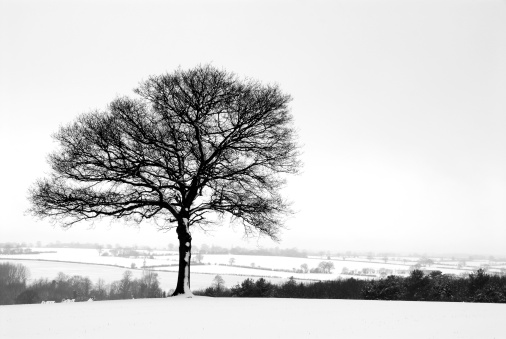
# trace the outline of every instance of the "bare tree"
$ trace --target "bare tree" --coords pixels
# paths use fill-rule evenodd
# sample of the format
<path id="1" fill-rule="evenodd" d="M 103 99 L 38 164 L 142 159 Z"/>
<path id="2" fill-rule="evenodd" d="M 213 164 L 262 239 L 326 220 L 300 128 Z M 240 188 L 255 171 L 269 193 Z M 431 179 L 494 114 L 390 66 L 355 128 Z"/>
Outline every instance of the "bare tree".
<path id="1" fill-rule="evenodd" d="M 289 205 L 280 195 L 280 188 L 285 184 L 284 175 L 297 173 L 299 167 L 297 146 L 289 108 L 290 96 L 282 93 L 277 85 L 264 85 L 256 81 L 239 79 L 236 75 L 207 65 L 149 78 L 136 89 L 137 99 L 124 97 L 114 100 L 106 111 L 95 111 L 81 116 L 73 123 L 61 128 L 54 136 L 61 148 L 49 156 L 51 171 L 49 177 L 37 181 L 30 191 L 31 211 L 36 216 L 49 218 L 67 228 L 80 221 L 106 217 L 119 218 L 136 223 L 152 218 L 161 231 L 176 228 L 179 241 L 179 275 L 174 295 L 190 293 L 191 227 L 204 228 L 220 219 L 207 217 L 210 211 L 220 217 L 230 216 L 232 221 L 241 223 L 247 235 L 261 234 L 276 239 L 282 226 L 282 218 L 290 212 Z"/>
<path id="2" fill-rule="evenodd" d="M 331 270 L 335 268 L 334 263 L 331 261 L 323 261 L 322 263 L 321 261 L 318 267 L 323 273 L 331 273 Z"/>
<path id="3" fill-rule="evenodd" d="M 202 263 L 203 259 L 204 259 L 204 255 L 199 251 L 200 252 L 197 252 L 196 256 L 196 260 L 199 264 Z"/>
<path id="4" fill-rule="evenodd" d="M 214 279 L 213 280 L 213 284 L 218 291 L 220 291 L 224 288 L 225 284 L 225 282 L 223 278 L 219 275 L 216 275 Z"/>
<path id="5" fill-rule="evenodd" d="M 14 264 L 8 262 L 4 263 L 0 263 L 0 305 L 14 304 L 16 298 L 19 294 L 25 290 L 27 281 L 30 275 L 29 270 L 24 265 L 18 264 Z"/>
<path id="6" fill-rule="evenodd" d="M 152 298 L 157 297 L 159 289 L 159 285 L 158 274 L 151 270 L 148 270 L 144 269 L 140 281 L 144 293 L 142 293 L 141 297 L 148 298 Z"/>
<path id="7" fill-rule="evenodd" d="M 125 299 L 131 297 L 132 293 L 131 286 L 132 288 L 132 277 L 133 275 L 131 271 L 128 270 L 124 272 L 123 277 L 119 282 L 119 292 L 122 298 Z"/>
<path id="8" fill-rule="evenodd" d="M 100 277 L 95 285 L 95 289 L 92 292 L 93 298 L 96 300 L 103 300 L 107 298 L 107 289 L 105 281 L 102 279 Z"/>

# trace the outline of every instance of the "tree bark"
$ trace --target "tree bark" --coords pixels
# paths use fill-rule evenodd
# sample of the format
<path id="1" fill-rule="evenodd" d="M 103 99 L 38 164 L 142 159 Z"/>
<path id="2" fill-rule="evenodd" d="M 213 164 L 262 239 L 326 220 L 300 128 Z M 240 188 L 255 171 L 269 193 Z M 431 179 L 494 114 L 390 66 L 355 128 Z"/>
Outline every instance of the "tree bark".
<path id="1" fill-rule="evenodd" d="M 191 250 L 191 242 L 192 238 L 189 229 L 188 222 L 188 218 L 181 218 L 178 222 L 178 226 L 176 230 L 178 235 L 179 243 L 179 268 L 177 285 L 175 290 L 172 296 L 181 295 L 181 294 L 186 295 L 189 297 L 193 296 L 193 295 L 190 289 L 190 272 Z"/>

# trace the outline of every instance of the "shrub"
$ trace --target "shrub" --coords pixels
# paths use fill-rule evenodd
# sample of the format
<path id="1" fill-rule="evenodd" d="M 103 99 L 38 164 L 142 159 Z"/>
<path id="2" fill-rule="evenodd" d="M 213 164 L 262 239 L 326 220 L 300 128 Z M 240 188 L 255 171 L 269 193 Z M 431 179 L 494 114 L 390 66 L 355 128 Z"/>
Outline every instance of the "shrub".
<path id="1" fill-rule="evenodd" d="M 386 279 L 372 280 L 367 282 L 362 291 L 362 295 L 364 299 L 373 300 L 402 300 L 405 294 L 405 289 L 403 281 L 403 278 L 397 276 L 389 275 Z"/>
<path id="2" fill-rule="evenodd" d="M 240 297 L 266 297 L 273 296 L 274 287 L 273 284 L 267 281 L 263 278 L 259 278 L 255 283 L 252 279 L 247 279 L 242 282 L 241 285 L 237 285 L 231 289 L 231 296 Z"/>
<path id="3" fill-rule="evenodd" d="M 405 279 L 405 296 L 402 298 L 405 300 L 413 300 L 423 301 L 428 299 L 430 286 L 430 282 L 429 277 L 424 275 L 424 273 L 420 270 L 415 269 L 411 273 L 409 277 Z"/>
<path id="4" fill-rule="evenodd" d="M 27 289 L 21 293 L 16 297 L 15 302 L 17 304 L 32 304 L 39 303 L 42 301 L 38 293 L 35 291 L 31 289 Z"/>

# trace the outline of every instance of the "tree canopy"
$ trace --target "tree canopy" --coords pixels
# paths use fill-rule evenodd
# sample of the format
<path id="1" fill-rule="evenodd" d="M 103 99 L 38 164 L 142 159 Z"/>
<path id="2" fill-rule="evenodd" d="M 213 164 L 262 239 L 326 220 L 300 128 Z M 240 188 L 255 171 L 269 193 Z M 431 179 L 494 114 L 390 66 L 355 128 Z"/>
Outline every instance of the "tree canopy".
<path id="1" fill-rule="evenodd" d="M 299 165 L 296 135 L 288 105 L 292 97 L 283 93 L 277 85 L 265 85 L 250 79 L 239 79 L 237 75 L 206 65 L 147 78 L 135 91 L 137 98 L 120 97 L 111 102 L 107 109 L 83 114 L 74 122 L 60 128 L 54 136 L 60 147 L 48 157 L 51 171 L 48 177 L 38 180 L 30 191 L 31 213 L 55 221 L 67 228 L 80 221 L 106 217 L 121 218 L 139 223 L 146 219 L 154 219 L 162 230 L 176 227 L 181 242 L 190 243 L 190 225 L 204 227 L 213 220 L 205 216 L 211 211 L 221 216 L 230 215 L 234 221 L 241 222 L 247 234 L 259 233 L 276 239 L 282 224 L 282 217 L 290 212 L 289 204 L 280 196 L 280 189 L 285 183 L 284 175 L 297 173 Z"/>
<path id="2" fill-rule="evenodd" d="M 235 75 L 205 65 L 188 71 L 179 70 L 174 73 L 151 77 L 135 90 L 141 99 L 118 98 L 111 103 L 107 111 L 96 111 L 82 115 L 72 124 L 62 127 L 54 136 L 61 148 L 48 157 L 52 172 L 50 177 L 39 181 L 31 191 L 32 211 L 39 216 L 55 218 L 66 227 L 82 220 L 106 216 L 123 217 L 139 222 L 146 218 L 163 216 L 164 227 L 176 220 L 182 209 L 187 208 L 190 214 L 189 224 L 206 222 L 203 216 L 206 212 L 228 213 L 242 220 L 247 232 L 255 229 L 272 237 L 276 235 L 278 228 L 278 216 L 287 211 L 287 205 L 280 196 L 279 189 L 283 183 L 280 173 L 295 173 L 298 166 L 296 145 L 288 107 L 290 96 L 283 94 L 277 86 L 264 86 L 253 80 L 240 81 Z"/>

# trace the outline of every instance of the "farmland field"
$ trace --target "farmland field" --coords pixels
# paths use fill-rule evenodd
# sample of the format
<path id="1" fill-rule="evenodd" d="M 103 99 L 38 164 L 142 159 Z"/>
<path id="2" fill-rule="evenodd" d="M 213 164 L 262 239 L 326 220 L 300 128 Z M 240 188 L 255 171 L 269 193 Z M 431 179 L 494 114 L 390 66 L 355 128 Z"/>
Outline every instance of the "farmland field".
<path id="1" fill-rule="evenodd" d="M 127 269 L 118 267 L 106 266 L 91 264 L 82 264 L 58 262 L 29 260 L 12 260 L 0 259 L 0 263 L 9 262 L 16 264 L 22 264 L 28 268 L 31 274 L 29 282 L 42 278 L 45 279 L 55 279 L 58 273 L 62 272 L 70 276 L 77 275 L 90 278 L 94 284 L 99 279 L 103 279 L 107 284 L 121 279 L 123 274 Z M 192 272 L 191 277 L 191 283 L 192 289 L 203 289 L 212 285 L 215 274 L 200 274 Z M 175 288 L 177 280 L 177 272 L 171 272 L 157 271 L 161 289 L 166 291 Z M 248 277 L 255 279 L 257 277 L 253 276 L 231 274 L 220 274 L 225 281 L 226 286 L 231 287 L 241 282 Z M 142 275 L 142 269 L 129 269 L 133 273 L 133 277 L 138 278 Z M 265 278 L 274 283 L 280 283 L 286 279 L 272 278 Z"/>
<path id="2" fill-rule="evenodd" d="M 264 277 L 274 283 L 279 283 L 291 277 L 303 281 L 327 280 L 352 277 L 360 279 L 370 279 L 379 277 L 381 272 L 406 276 L 412 267 L 420 259 L 412 257 L 390 258 L 371 257 L 367 258 L 358 256 L 350 258 L 336 257 L 310 257 L 306 258 L 271 256 L 238 255 L 230 254 L 204 254 L 201 259 L 201 264 L 192 264 L 191 269 L 191 289 L 201 289 L 211 286 L 214 276 L 219 274 L 224 278 L 226 286 L 231 287 L 247 278 Z M 128 268 L 138 278 L 142 273 L 141 267 L 146 266 L 157 271 L 162 289 L 167 290 L 174 288 L 177 278 L 178 254 L 174 251 L 145 251 L 141 256 L 131 257 L 114 256 L 111 250 L 105 250 L 70 248 L 33 248 L 31 251 L 44 253 L 0 254 L 0 262 L 11 261 L 15 263 L 21 263 L 30 269 L 32 281 L 41 278 L 54 279 L 60 271 L 68 275 L 88 276 L 95 283 L 100 277 L 107 283 L 119 280 Z M 447 258 L 432 258 L 432 263 L 422 269 L 435 270 L 457 275 L 469 273 L 481 267 L 487 267 L 491 273 L 500 274 L 506 270 L 506 263 L 487 260 L 451 260 Z M 302 273 L 300 267 L 305 264 L 309 270 L 317 268 L 322 261 L 331 261 L 334 266 L 330 273 Z"/>

